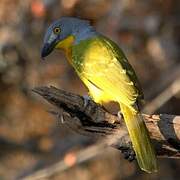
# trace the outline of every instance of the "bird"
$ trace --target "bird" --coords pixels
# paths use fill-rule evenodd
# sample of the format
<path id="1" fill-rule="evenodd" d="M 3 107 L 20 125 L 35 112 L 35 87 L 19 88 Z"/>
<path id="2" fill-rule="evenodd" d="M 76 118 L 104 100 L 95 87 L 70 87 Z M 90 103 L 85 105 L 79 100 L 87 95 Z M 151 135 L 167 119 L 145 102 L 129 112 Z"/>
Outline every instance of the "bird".
<path id="1" fill-rule="evenodd" d="M 111 101 L 117 102 L 119 105 L 129 134 L 139 167 L 144 171 L 148 173 L 157 172 L 157 161 L 154 148 L 150 139 L 150 137 L 139 108 L 139 103 L 143 98 L 143 93 L 139 82 L 134 70 L 130 64 L 127 58 L 119 46 L 109 38 L 97 31 L 88 21 L 74 17 L 61 17 L 60 19 L 56 20 L 49 25 L 45 34 L 41 54 L 42 59 L 49 55 L 55 48 L 63 51 L 70 65 L 72 66 L 79 77 L 88 89 L 90 97 L 97 103 L 102 105 Z"/>

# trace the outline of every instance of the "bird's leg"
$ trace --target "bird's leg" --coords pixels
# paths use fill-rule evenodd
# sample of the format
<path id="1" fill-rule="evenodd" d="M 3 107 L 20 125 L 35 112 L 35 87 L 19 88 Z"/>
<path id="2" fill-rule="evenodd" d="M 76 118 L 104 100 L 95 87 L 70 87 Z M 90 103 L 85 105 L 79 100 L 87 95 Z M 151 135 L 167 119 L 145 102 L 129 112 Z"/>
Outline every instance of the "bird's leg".
<path id="1" fill-rule="evenodd" d="M 90 100 L 92 100 L 92 98 L 88 95 L 83 95 L 84 107 L 85 108 L 86 108 Z"/>
<path id="2" fill-rule="evenodd" d="M 119 110 L 117 114 L 118 117 L 121 122 L 123 118 L 123 115 L 120 110 Z"/>

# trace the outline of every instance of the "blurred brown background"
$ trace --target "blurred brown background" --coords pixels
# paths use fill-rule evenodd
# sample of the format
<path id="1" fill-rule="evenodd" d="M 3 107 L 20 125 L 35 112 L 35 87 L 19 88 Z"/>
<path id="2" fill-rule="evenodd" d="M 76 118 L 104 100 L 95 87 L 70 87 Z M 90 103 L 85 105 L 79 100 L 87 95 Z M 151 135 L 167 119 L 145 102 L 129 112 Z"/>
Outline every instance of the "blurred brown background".
<path id="1" fill-rule="evenodd" d="M 40 52 L 44 33 L 50 22 L 63 16 L 73 16 L 90 20 L 97 30 L 105 34 L 119 44 L 124 51 L 135 70 L 138 76 L 143 88 L 147 104 L 145 112 L 150 113 L 161 113 L 178 114 L 180 111 L 180 85 L 179 81 L 180 73 L 180 55 L 179 51 L 180 39 L 180 1 L 176 0 L 139 0 L 37 0 L 1 0 L 0 3 L 0 114 L 0 179 L 18 179 L 35 171 L 42 168 L 47 167 L 62 159 L 70 153 L 75 153 L 92 143 L 91 139 L 70 131 L 58 123 L 47 111 L 53 108 L 38 96 L 33 93 L 31 89 L 38 86 L 48 85 L 52 85 L 65 90 L 80 94 L 86 94 L 87 90 L 82 84 L 66 60 L 63 54 L 58 52 L 54 52 L 43 62 L 40 57 Z M 59 173 L 47 179 L 89 180 L 93 179 L 104 180 L 129 179 L 165 179 L 169 180 L 178 179 L 180 167 L 180 162 L 176 160 L 159 159 L 159 173 L 151 175 L 146 174 L 139 170 L 135 162 L 131 163 L 127 162 L 117 150 L 109 148 L 93 159 Z"/>

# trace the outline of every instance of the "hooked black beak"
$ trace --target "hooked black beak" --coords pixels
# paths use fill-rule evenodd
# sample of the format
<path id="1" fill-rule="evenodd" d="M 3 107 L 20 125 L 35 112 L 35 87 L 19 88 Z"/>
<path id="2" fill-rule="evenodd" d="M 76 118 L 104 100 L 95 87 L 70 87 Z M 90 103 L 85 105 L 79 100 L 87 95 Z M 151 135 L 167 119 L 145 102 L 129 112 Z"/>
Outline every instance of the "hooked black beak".
<path id="1" fill-rule="evenodd" d="M 45 43 L 42 49 L 41 54 L 42 59 L 43 59 L 47 56 L 53 51 L 55 46 L 56 46 L 56 43 L 54 42 L 50 43 Z"/>

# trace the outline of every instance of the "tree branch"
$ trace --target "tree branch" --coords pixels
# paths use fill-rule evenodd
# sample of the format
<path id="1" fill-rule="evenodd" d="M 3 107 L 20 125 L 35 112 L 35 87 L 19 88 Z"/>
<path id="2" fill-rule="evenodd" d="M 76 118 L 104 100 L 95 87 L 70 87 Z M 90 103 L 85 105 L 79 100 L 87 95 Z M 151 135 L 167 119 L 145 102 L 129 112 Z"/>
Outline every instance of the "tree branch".
<path id="1" fill-rule="evenodd" d="M 121 150 L 129 160 L 132 160 L 133 153 L 131 143 L 126 127 L 123 120 L 118 118 L 117 116 L 109 113 L 102 107 L 97 104 L 90 99 L 85 107 L 84 104 L 84 98 L 81 96 L 52 87 L 40 87 L 33 90 L 33 91 L 40 95 L 49 102 L 54 105 L 58 108 L 58 112 L 50 112 L 56 115 L 64 124 L 75 131 L 85 135 L 95 137 L 100 140 L 106 145 L 114 147 Z M 172 158 L 180 158 L 180 116 L 163 114 L 161 115 L 143 115 L 143 116 L 156 150 L 157 156 L 161 157 Z"/>

